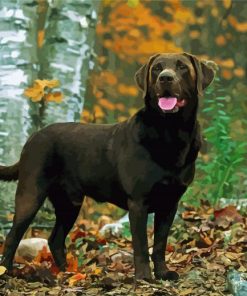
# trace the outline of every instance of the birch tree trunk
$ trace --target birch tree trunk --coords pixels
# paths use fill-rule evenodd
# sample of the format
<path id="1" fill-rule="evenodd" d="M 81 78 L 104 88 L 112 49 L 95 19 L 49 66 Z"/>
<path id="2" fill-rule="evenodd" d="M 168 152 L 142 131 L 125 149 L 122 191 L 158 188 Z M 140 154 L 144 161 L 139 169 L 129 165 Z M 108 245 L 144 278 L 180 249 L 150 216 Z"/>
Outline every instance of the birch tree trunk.
<path id="1" fill-rule="evenodd" d="M 79 121 L 83 105 L 89 67 L 93 66 L 90 60 L 93 54 L 93 47 L 98 4 L 101 2 L 97 0 L 69 0 L 65 1 L 59 0 L 40 0 L 36 1 L 30 0 L 0 0 L 0 163 L 10 165 L 19 159 L 20 151 L 28 136 L 41 126 L 60 121 Z M 61 82 L 60 89 L 64 95 L 64 100 L 62 104 L 49 103 L 47 107 L 43 106 L 42 114 L 37 105 L 23 96 L 24 89 L 32 84 L 35 79 L 57 79 Z M 1 207 L 0 218 L 6 215 L 6 210 L 13 209 L 13 203 L 15 184 L 8 184 L 0 182 L 0 201 L 4 205 Z M 39 116 L 43 117 L 41 122 Z"/>

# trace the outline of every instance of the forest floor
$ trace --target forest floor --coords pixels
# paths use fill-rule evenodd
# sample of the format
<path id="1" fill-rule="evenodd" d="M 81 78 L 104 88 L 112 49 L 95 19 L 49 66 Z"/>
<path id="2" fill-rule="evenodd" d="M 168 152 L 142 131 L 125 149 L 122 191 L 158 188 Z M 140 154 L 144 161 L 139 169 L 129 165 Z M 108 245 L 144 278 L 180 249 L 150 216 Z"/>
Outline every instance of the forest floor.
<path id="1" fill-rule="evenodd" d="M 232 295 L 227 287 L 227 274 L 234 269 L 242 273 L 247 272 L 247 217 L 234 206 L 228 206 L 220 210 L 216 210 L 203 200 L 199 209 L 182 203 L 177 217 L 172 228 L 166 252 L 167 267 L 180 273 L 179 281 L 174 282 L 154 280 L 150 283 L 143 281 L 133 283 L 133 259 L 130 234 L 127 224 L 121 236 L 115 236 L 109 233 L 103 238 L 99 232 L 99 223 L 87 220 L 80 220 L 68 237 L 68 252 L 67 257 L 68 265 L 68 271 L 64 273 L 58 272 L 46 247 L 43 248 L 32 262 L 24 261 L 15 268 L 12 276 L 6 275 L 0 266 L 0 295 L 20 296 L 25 295 L 34 295 L 38 296 L 53 295 L 81 296 L 88 295 L 137 295 L 192 296 L 196 295 L 211 296 Z M 150 252 L 152 251 L 152 244 L 153 232 L 150 226 L 148 233 Z"/>

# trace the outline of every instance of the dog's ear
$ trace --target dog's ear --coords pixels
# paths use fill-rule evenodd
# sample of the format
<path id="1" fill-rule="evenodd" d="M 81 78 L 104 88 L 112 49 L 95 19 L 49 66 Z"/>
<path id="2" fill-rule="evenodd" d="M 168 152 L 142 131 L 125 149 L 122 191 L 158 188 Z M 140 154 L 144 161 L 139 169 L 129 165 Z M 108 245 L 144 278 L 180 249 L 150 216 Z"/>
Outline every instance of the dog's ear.
<path id="1" fill-rule="evenodd" d="M 199 96 L 201 96 L 204 89 L 210 85 L 210 84 L 213 80 L 215 76 L 215 72 L 213 68 L 205 61 L 200 61 L 196 56 L 186 53 L 184 53 L 185 56 L 189 58 L 195 70 L 196 74 L 197 92 Z"/>
<path id="2" fill-rule="evenodd" d="M 144 64 L 135 74 L 135 79 L 136 83 L 141 90 L 142 90 L 143 94 L 143 98 L 145 98 L 147 94 L 148 90 L 148 75 L 150 67 L 152 63 L 155 59 L 155 58 L 159 56 L 161 54 L 157 54 L 150 57 L 148 63 Z"/>

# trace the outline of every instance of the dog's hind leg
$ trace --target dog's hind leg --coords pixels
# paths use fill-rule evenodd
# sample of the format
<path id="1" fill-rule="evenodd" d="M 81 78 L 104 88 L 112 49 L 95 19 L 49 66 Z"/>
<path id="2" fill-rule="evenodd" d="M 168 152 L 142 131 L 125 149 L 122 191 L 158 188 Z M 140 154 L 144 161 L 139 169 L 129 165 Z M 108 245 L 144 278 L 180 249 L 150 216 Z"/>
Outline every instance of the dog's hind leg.
<path id="1" fill-rule="evenodd" d="M 55 262 L 59 269 L 64 271 L 67 265 L 66 261 L 65 240 L 67 235 L 74 224 L 75 221 L 78 216 L 81 206 L 82 205 L 74 205 L 70 199 L 67 193 L 57 186 L 58 188 L 49 193 L 49 197 L 55 209 L 56 219 L 55 225 L 53 230 L 49 238 L 49 246 L 53 256 Z M 83 199 L 83 195 L 81 198 L 81 204 Z"/>
<path id="2" fill-rule="evenodd" d="M 20 181 L 17 188 L 15 202 L 15 213 L 12 227 L 6 239 L 4 249 L 2 260 L 0 264 L 4 266 L 9 270 L 13 269 L 12 268 L 13 260 L 15 253 L 20 241 L 36 214 L 39 209 L 43 203 L 45 199 L 46 195 L 45 191 L 40 188 L 35 184 L 34 179 L 28 178 L 24 182 Z"/>

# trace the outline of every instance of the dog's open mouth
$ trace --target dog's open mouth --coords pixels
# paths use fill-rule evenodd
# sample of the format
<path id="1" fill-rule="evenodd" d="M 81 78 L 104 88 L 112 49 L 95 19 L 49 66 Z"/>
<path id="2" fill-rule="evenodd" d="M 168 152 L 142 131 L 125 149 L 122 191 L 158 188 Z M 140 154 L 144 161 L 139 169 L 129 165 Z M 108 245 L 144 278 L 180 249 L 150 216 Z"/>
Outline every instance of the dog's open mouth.
<path id="1" fill-rule="evenodd" d="M 173 113 L 178 112 L 179 108 L 184 107 L 186 103 L 186 100 L 184 99 L 181 100 L 176 97 L 160 97 L 158 100 L 158 105 L 163 112 L 166 113 Z"/>

